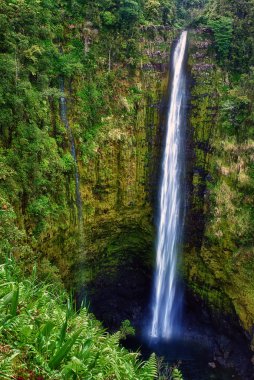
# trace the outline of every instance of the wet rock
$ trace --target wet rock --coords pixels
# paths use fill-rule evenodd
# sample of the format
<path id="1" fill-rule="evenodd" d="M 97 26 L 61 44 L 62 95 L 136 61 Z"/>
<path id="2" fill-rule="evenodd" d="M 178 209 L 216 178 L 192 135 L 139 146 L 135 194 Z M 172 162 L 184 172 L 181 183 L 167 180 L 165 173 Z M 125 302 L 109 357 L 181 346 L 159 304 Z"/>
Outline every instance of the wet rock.
<path id="1" fill-rule="evenodd" d="M 139 28 L 143 31 L 168 31 L 172 30 L 172 27 L 163 25 L 144 25 Z"/>
<path id="2" fill-rule="evenodd" d="M 202 71 L 206 72 L 211 70 L 214 69 L 215 65 L 214 67 L 214 64 L 210 64 L 200 63 L 201 64 L 197 64 L 193 66 L 193 70 L 195 71 L 202 72 Z"/>
<path id="3" fill-rule="evenodd" d="M 205 40 L 203 41 L 196 41 L 194 42 L 194 46 L 198 49 L 206 49 L 213 44 L 212 43 L 210 40 Z"/>

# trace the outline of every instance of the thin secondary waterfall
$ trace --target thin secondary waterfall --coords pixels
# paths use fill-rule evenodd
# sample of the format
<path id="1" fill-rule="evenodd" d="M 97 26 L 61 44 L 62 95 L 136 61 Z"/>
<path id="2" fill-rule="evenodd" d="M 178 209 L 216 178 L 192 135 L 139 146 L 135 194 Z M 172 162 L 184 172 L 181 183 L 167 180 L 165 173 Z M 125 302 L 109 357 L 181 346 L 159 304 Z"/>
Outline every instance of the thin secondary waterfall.
<path id="1" fill-rule="evenodd" d="M 182 303 L 181 290 L 178 284 L 177 273 L 177 266 L 179 257 L 183 219 L 183 197 L 182 184 L 183 162 L 183 148 L 184 120 L 184 111 L 186 99 L 186 88 L 185 77 L 183 68 L 187 42 L 187 32 L 183 31 L 175 48 L 172 67 L 172 81 L 170 99 L 170 104 L 167 119 L 167 131 L 162 170 L 162 179 L 160 193 L 160 203 L 157 248 L 157 258 L 155 278 L 153 306 L 152 324 L 150 333 L 151 337 L 156 338 L 169 339 L 179 332 L 181 316 L 181 305 Z"/>
<path id="2" fill-rule="evenodd" d="M 70 145 L 70 148 L 71 154 L 75 162 L 75 182 L 76 202 L 78 214 L 78 217 L 79 223 L 82 219 L 82 204 L 80 190 L 79 178 L 78 165 L 76 151 L 74 138 L 68 121 L 67 112 L 67 103 L 66 98 L 64 95 L 65 87 L 63 78 L 60 78 L 60 89 L 63 95 L 60 98 L 60 113 L 61 119 L 66 128 Z"/>

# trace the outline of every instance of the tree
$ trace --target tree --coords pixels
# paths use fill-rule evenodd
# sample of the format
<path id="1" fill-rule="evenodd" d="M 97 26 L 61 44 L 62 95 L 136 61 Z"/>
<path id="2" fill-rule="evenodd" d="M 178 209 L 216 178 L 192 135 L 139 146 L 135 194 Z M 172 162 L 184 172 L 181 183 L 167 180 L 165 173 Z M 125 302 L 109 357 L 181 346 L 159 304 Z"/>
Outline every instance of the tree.
<path id="1" fill-rule="evenodd" d="M 219 17 L 208 21 L 208 25 L 212 30 L 214 34 L 215 41 L 217 53 L 219 58 L 220 62 L 223 62 L 228 58 L 230 50 L 232 40 L 233 36 L 233 22 L 232 18 L 223 16 Z"/>
<path id="2" fill-rule="evenodd" d="M 126 25 L 132 25 L 136 23 L 141 19 L 142 15 L 140 4 L 137 1 L 133 0 L 121 0 L 120 5 L 119 13 L 120 15 L 120 22 Z"/>

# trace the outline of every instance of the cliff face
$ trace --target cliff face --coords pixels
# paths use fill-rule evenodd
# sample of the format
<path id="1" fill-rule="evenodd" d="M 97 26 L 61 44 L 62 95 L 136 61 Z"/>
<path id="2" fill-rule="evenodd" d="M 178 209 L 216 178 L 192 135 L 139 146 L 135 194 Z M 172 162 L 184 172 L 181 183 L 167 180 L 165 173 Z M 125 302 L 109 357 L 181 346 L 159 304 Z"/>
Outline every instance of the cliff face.
<path id="1" fill-rule="evenodd" d="M 16 212 L 20 236 L 12 250 L 13 255 L 30 271 L 36 260 L 41 278 L 62 279 L 67 287 L 84 288 L 94 305 L 114 302 L 109 318 L 116 314 L 119 324 L 124 317 L 133 319 L 134 309 L 140 309 L 139 300 L 148 294 L 153 262 L 153 250 L 155 237 L 153 220 L 154 216 L 153 204 L 157 193 L 157 182 L 160 165 L 160 147 L 162 139 L 163 111 L 166 105 L 170 48 L 175 34 L 167 27 L 147 27 L 140 31 L 129 59 L 119 57 L 119 50 L 126 49 L 123 37 L 118 35 L 111 47 L 105 46 L 104 35 L 99 33 L 89 24 L 89 44 L 76 47 L 78 37 L 82 41 L 82 34 L 78 25 L 71 25 L 71 30 L 66 30 L 65 41 L 60 50 L 60 60 L 69 59 L 60 75 L 64 79 L 64 96 L 66 100 L 68 125 L 74 138 L 79 176 L 79 190 L 82 201 L 82 220 L 78 220 L 75 185 L 75 163 L 71 154 L 70 136 L 60 116 L 60 84 L 60 78 L 54 77 L 55 87 L 43 102 L 49 126 L 45 128 L 45 114 L 41 114 L 42 131 L 36 126 L 37 137 L 16 134 L 10 148 L 15 150 L 16 140 L 23 141 L 24 145 L 19 146 L 20 164 L 28 157 L 33 142 L 41 141 L 40 149 L 32 154 L 26 167 L 26 174 L 29 178 L 30 187 L 21 178 L 17 180 L 19 188 L 12 201 L 4 194 L 3 203 L 8 208 L 4 215 L 8 216 L 4 233 L 11 227 Z M 81 54 L 86 70 L 75 67 L 76 76 L 68 74 L 72 54 Z M 136 305 L 131 311 L 126 307 L 126 315 L 121 315 L 124 302 Z M 13 185 L 7 175 L 5 182 L 6 188 L 12 189 Z M 90 66 L 89 56 L 96 59 L 96 66 Z M 106 321 L 107 317 L 98 310 L 97 315 Z M 22 170 L 17 166 L 17 175 Z M 131 285 L 133 291 L 126 289 Z"/>
<path id="2" fill-rule="evenodd" d="M 117 80 L 111 101 L 113 111 L 111 115 L 103 119 L 101 130 L 95 138 L 92 156 L 85 165 L 80 165 L 81 192 L 83 201 L 83 220 L 84 249 L 74 269 L 78 285 L 83 285 L 91 301 L 91 305 L 97 316 L 109 325 L 119 325 L 122 320 L 128 318 L 135 321 L 149 301 L 155 235 L 154 226 L 154 200 L 157 194 L 157 182 L 160 166 L 160 148 L 162 137 L 163 109 L 167 105 L 163 100 L 167 91 L 170 47 L 174 36 L 167 31 L 153 31 L 149 38 L 149 30 L 143 36 L 140 42 L 141 63 L 139 69 L 132 72 L 127 68 L 120 69 L 121 77 Z"/>
<path id="3" fill-rule="evenodd" d="M 250 203 L 253 193 L 252 159 L 253 143 L 246 129 L 246 136 L 240 138 L 237 124 L 242 123 L 240 128 L 244 128 L 246 122 L 248 103 L 248 92 L 244 95 L 239 85 L 236 89 L 226 70 L 219 67 L 215 60 L 212 36 L 210 30 L 199 30 L 192 33 L 189 63 L 192 81 L 190 112 L 189 118 L 191 139 L 190 154 L 192 164 L 188 167 L 189 197 L 189 205 L 187 219 L 187 230 L 184 263 L 184 272 L 188 285 L 199 300 L 209 307 L 217 321 L 225 316 L 231 316 L 231 321 L 239 322 L 252 340 L 254 313 L 253 296 L 254 292 L 252 276 L 253 271 L 252 238 L 253 220 L 252 216 L 253 210 Z"/>
<path id="4" fill-rule="evenodd" d="M 0 27 L 1 41 L 1 75 L 4 79 L 0 86 L 1 113 L 0 118 L 0 186 L 0 260 L 4 260 L 6 256 L 14 255 L 24 270 L 30 272 L 36 261 L 42 278 L 63 279 L 67 286 L 77 283 L 76 268 L 84 262 L 84 283 L 94 279 L 106 255 L 116 267 L 126 252 L 151 251 L 153 235 L 151 200 L 154 195 L 153 182 L 156 175 L 156 165 L 158 152 L 156 136 L 159 132 L 160 99 L 165 92 L 169 49 L 173 36 L 173 25 L 176 13 L 175 3 L 171 0 L 153 4 L 151 9 L 141 2 L 89 1 L 85 2 L 24 2 L 15 4 L 4 1 L 0 6 L 3 15 Z M 82 222 L 78 220 L 76 203 L 77 165 L 78 165 L 83 212 Z M 60 105 L 63 100 L 67 105 L 67 114 L 60 119 Z M 72 139 L 75 143 L 75 156 L 73 152 Z"/>
<path id="5" fill-rule="evenodd" d="M 168 81 L 170 49 L 174 35 L 168 30 L 156 30 L 152 29 L 142 32 L 139 45 L 140 63 L 137 69 L 133 70 L 130 66 L 113 65 L 110 72 L 98 72 L 97 82 L 108 76 L 110 80 L 105 88 L 103 111 L 98 104 L 98 111 L 103 113 L 97 131 L 91 136 L 85 136 L 86 141 L 76 138 L 83 215 L 83 219 L 79 224 L 75 211 L 75 199 L 73 195 L 74 217 L 72 227 L 66 231 L 67 236 L 60 231 L 50 240 L 42 242 L 41 248 L 49 258 L 54 261 L 64 275 L 64 281 L 78 290 L 81 298 L 85 295 L 91 303 L 92 311 L 108 325 L 119 325 L 122 320 L 128 318 L 134 320 L 140 316 L 141 309 L 148 305 L 153 262 L 155 234 L 154 227 L 154 201 L 157 195 L 157 181 L 159 177 L 161 145 L 163 133 L 163 118 L 165 114 Z M 70 126 L 77 138 L 84 121 L 82 91 L 87 82 L 78 77 L 66 90 Z M 82 146 L 88 146 L 86 153 L 82 152 Z M 72 195 L 74 193 L 72 177 Z"/>

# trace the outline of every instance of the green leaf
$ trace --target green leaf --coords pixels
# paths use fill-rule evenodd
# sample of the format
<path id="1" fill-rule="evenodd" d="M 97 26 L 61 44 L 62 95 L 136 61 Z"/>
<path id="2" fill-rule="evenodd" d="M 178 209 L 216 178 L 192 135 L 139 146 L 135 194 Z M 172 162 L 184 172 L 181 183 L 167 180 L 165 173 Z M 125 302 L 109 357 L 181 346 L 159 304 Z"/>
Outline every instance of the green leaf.
<path id="1" fill-rule="evenodd" d="M 59 340 L 59 346 L 61 347 L 63 343 L 66 336 L 67 326 L 68 325 L 67 316 L 66 319 L 60 331 Z"/>
<path id="2" fill-rule="evenodd" d="M 16 316 L 17 314 L 17 310 L 19 299 L 19 286 L 17 286 L 17 288 L 13 291 L 13 295 L 11 303 L 11 308 L 10 312 L 12 317 Z"/>
<path id="3" fill-rule="evenodd" d="M 62 347 L 61 347 L 50 361 L 49 363 L 49 367 L 52 369 L 56 369 L 60 364 L 63 359 L 68 355 L 79 336 L 82 330 L 80 328 L 80 330 L 73 334 Z"/>
<path id="4" fill-rule="evenodd" d="M 5 307 L 8 305 L 10 305 L 10 316 L 13 317 L 17 315 L 17 310 L 19 298 L 19 287 L 17 284 L 17 287 L 13 290 L 5 295 L 0 301 L 0 306 Z"/>
<path id="5" fill-rule="evenodd" d="M 52 330 L 55 326 L 55 325 L 53 322 L 49 321 L 42 326 L 39 332 L 37 339 L 37 349 L 41 352 L 43 352 L 45 350 L 45 346 L 44 344 L 45 340 L 49 337 Z"/>

